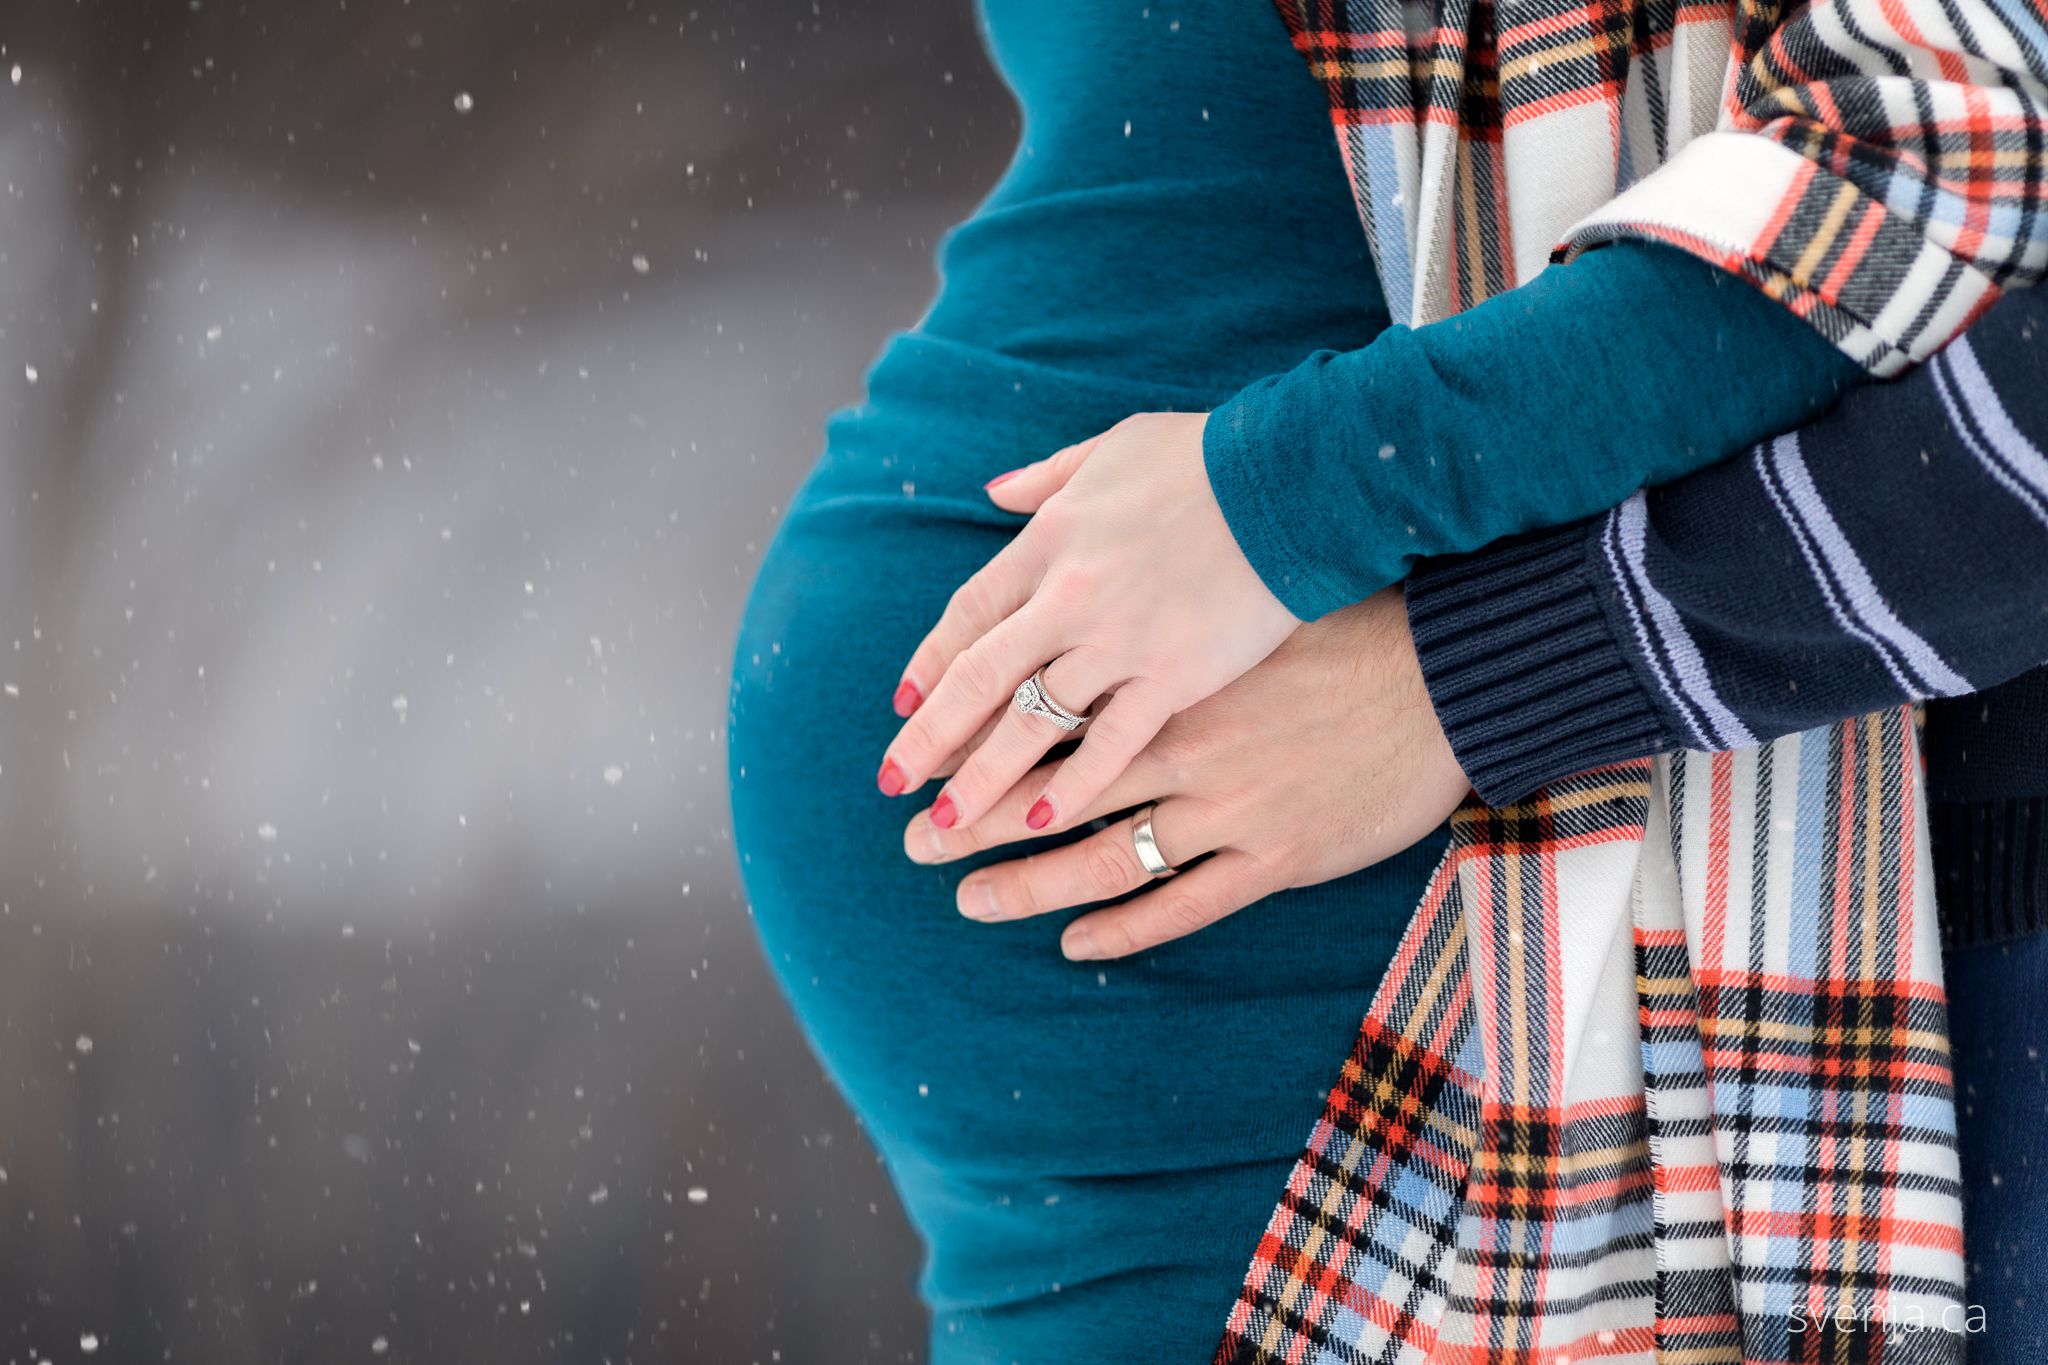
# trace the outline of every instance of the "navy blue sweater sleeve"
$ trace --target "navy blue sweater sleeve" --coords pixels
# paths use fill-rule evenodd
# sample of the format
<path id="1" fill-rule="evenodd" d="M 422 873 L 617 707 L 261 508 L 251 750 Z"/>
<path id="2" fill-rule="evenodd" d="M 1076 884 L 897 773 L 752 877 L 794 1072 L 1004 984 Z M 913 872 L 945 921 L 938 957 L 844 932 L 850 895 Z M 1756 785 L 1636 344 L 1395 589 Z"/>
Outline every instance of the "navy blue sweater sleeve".
<path id="1" fill-rule="evenodd" d="M 1406 585 L 1409 617 L 1430 693 L 1453 746 L 1482 799 L 1505 804 L 1550 780 L 1600 764 L 1680 749 L 1736 749 L 1908 700 L 1976 693 L 2048 661 L 2048 290 L 2010 295 L 1936 358 L 1897 383 L 1860 388 L 1824 417 L 1727 463 L 1632 497 L 1601 517 L 1421 564 Z"/>
<path id="2" fill-rule="evenodd" d="M 1250 386 L 1212 413 L 1204 432 L 1204 460 L 1212 488 L 1237 543 L 1272 592 L 1302 619 L 1312 619 L 1402 580 L 1419 557 L 1474 550 L 1512 533 L 1561 524 L 1606 510 L 1639 487 L 1680 478 L 1819 413 L 1863 373 L 1817 331 L 1750 283 L 1671 247 L 1624 241 L 1581 256 L 1453 317 L 1420 328 L 1391 327 L 1362 349 L 1318 352 L 1294 369 Z"/>

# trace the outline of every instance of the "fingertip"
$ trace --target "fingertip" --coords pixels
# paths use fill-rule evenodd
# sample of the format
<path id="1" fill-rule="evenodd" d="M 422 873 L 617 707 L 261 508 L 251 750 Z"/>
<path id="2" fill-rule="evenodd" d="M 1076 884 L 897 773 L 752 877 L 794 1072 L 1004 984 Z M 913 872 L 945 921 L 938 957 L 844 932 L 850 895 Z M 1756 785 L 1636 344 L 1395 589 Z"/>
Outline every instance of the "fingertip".
<path id="1" fill-rule="evenodd" d="M 1022 515 L 1029 515 L 1035 511 L 1041 499 L 1031 495 L 1029 483 L 1009 483 L 1001 487 L 991 487 L 987 492 L 988 497 L 999 509 Z"/>
<path id="2" fill-rule="evenodd" d="M 924 700 L 924 694 L 915 682 L 905 677 L 899 683 L 892 697 L 892 709 L 899 718 L 907 718 L 914 713 Z"/>
<path id="3" fill-rule="evenodd" d="M 901 795 L 906 788 L 906 776 L 893 758 L 885 760 L 877 775 L 877 786 L 883 795 L 892 798 Z"/>
<path id="4" fill-rule="evenodd" d="M 948 861 L 950 856 L 944 836 L 933 825 L 927 815 L 922 812 L 905 826 L 903 838 L 904 853 L 912 862 L 929 865 Z"/>
<path id="5" fill-rule="evenodd" d="M 956 908 L 965 917 L 983 922 L 994 921 L 1002 916 L 996 901 L 992 884 L 987 878 L 971 876 L 962 880 L 956 892 Z"/>
<path id="6" fill-rule="evenodd" d="M 1025 820 L 1026 827 L 1034 831 L 1045 829 L 1052 821 L 1056 813 L 1054 805 L 1048 796 L 1041 796 L 1036 800 L 1027 813 Z"/>
<path id="7" fill-rule="evenodd" d="M 1048 461 L 1038 461 L 1001 474 L 984 486 L 985 493 L 998 508 L 1021 515 L 1035 515 L 1041 505 L 1049 495 L 1048 480 L 1052 468 Z"/>
<path id="8" fill-rule="evenodd" d="M 1110 955 L 1104 951 L 1084 919 L 1068 926 L 1061 937 L 1061 950 L 1066 959 L 1072 961 L 1093 961 L 1105 959 Z"/>

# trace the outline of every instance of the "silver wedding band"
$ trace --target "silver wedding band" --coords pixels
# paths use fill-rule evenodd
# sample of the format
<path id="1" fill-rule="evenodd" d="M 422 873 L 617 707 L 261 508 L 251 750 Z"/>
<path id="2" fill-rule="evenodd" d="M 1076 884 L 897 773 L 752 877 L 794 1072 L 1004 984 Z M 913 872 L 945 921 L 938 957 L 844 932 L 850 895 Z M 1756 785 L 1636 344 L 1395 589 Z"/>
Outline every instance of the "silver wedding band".
<path id="1" fill-rule="evenodd" d="M 1132 827 L 1132 842 L 1139 861 L 1146 872 L 1155 878 L 1171 875 L 1177 870 L 1163 858 L 1153 833 L 1152 820 L 1157 803 L 1148 803 L 1134 813 Z"/>
<path id="2" fill-rule="evenodd" d="M 1026 716 L 1042 716 L 1063 730 L 1070 732 L 1079 728 L 1089 717 L 1072 712 L 1055 701 L 1046 690 L 1043 680 L 1044 668 L 1040 669 L 1016 688 L 1013 698 L 1016 708 Z"/>

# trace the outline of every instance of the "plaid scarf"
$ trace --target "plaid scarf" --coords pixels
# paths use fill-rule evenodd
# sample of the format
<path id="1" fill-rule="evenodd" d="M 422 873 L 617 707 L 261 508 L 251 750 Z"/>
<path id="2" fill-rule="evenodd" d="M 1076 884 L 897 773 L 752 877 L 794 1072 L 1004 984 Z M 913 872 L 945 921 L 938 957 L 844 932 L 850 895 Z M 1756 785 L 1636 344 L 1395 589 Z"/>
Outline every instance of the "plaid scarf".
<path id="1" fill-rule="evenodd" d="M 1583 774 L 1501 811 L 1470 802 L 1252 1260 L 1217 1362 L 1845 1362 L 1960 1361 L 1966 1317 L 1951 1075 L 1915 727 L 1899 710 L 1728 754 L 1683 753 Z M 1513 0 L 1276 0 L 1328 95 L 1348 172 L 1391 306 L 1419 326 L 1511 287 L 1549 262 L 1623 235 L 1661 240 L 1749 278 L 1874 372 L 1893 373 L 1939 348 L 2009 286 L 2030 284 L 2048 268 L 2048 14 L 2040 0 Z"/>

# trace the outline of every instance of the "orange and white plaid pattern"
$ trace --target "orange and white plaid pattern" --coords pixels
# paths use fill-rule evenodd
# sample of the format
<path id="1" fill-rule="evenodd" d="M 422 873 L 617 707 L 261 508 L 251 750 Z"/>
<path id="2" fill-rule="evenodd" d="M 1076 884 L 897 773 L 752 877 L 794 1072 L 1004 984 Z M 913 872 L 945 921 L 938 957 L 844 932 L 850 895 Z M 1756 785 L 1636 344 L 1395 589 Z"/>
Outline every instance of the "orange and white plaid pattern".
<path id="1" fill-rule="evenodd" d="M 1508 810 L 1462 809 L 1449 850 L 1255 1254 L 1216 1360 L 1321 1365 L 1373 1362 L 1945 1362 L 1962 1358 L 1962 1260 L 1951 1076 L 1914 733 L 1904 711 L 1869 717 L 1737 754 L 1682 754 L 1581 775 Z M 1275 0 L 1327 95 L 1354 195 L 1395 316 L 1421 326 L 1512 287 L 1553 261 L 1623 235 L 1660 240 L 1749 279 L 1879 375 L 1905 368 L 1955 336 L 1999 294 L 2048 272 L 2048 12 L 2038 0 Z"/>
<path id="2" fill-rule="evenodd" d="M 1757 282 L 1877 374 L 1893 373 L 1939 349 L 2007 287 L 2034 282 L 2048 269 L 2048 18 L 2041 0 L 1511 0 L 1276 0 L 1297 44 L 1326 89 L 1354 193 L 1396 318 L 1417 325 L 1443 318 L 1530 277 L 1550 260 L 1623 235 L 1666 241 Z"/>
<path id="3" fill-rule="evenodd" d="M 1257 1250 L 1216 1359 L 1220 1365 L 1632 1362 L 1958 1362 L 1965 1337 L 1959 1179 L 1938 941 L 1912 723 L 1903 709 L 1737 754 L 1688 754 L 1585 773 L 1510 809 L 1462 808 L 1446 855 Z"/>

